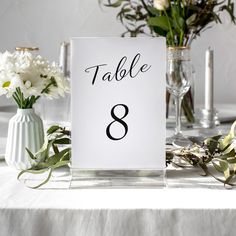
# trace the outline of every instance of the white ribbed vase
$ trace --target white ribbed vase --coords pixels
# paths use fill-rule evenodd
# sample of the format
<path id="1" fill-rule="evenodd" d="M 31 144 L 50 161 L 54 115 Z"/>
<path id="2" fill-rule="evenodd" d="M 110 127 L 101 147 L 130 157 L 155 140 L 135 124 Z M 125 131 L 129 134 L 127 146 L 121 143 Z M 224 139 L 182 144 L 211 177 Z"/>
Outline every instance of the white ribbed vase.
<path id="1" fill-rule="evenodd" d="M 11 118 L 9 122 L 7 143 L 5 157 L 6 163 L 10 166 L 14 167 L 17 169 L 22 170 L 30 168 L 31 166 L 30 160 L 27 152 L 25 148 L 27 147 L 32 153 L 36 152 L 40 149 L 43 144 L 44 140 L 44 134 L 43 123 L 40 117 L 36 115 L 34 109 L 18 109 L 16 114 Z"/>

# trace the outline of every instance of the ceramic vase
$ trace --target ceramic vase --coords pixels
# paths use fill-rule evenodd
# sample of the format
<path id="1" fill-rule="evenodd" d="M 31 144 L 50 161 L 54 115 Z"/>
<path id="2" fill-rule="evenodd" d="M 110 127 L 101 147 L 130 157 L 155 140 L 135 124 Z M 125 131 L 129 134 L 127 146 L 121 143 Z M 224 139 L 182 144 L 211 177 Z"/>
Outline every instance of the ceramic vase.
<path id="1" fill-rule="evenodd" d="M 40 117 L 35 113 L 34 109 L 18 109 L 16 114 L 11 118 L 9 122 L 7 143 L 6 147 L 5 160 L 8 165 L 20 170 L 24 170 L 29 168 L 32 166 L 32 162 L 29 157 L 29 155 L 26 150 L 27 147 L 32 153 L 36 153 L 42 146 L 44 141 L 44 134 L 43 123 Z"/>

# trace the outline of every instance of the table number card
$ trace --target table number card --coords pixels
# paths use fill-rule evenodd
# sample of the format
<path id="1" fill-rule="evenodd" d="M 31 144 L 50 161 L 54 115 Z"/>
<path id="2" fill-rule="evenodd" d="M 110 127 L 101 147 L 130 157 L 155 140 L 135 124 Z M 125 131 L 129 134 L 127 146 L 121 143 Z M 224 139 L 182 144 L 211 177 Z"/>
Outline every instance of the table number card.
<path id="1" fill-rule="evenodd" d="M 165 169 L 165 46 L 165 40 L 162 38 L 75 38 L 71 40 L 71 62 L 72 94 L 72 168 L 77 168 L 83 170 L 89 169 L 102 170 L 130 170 Z"/>

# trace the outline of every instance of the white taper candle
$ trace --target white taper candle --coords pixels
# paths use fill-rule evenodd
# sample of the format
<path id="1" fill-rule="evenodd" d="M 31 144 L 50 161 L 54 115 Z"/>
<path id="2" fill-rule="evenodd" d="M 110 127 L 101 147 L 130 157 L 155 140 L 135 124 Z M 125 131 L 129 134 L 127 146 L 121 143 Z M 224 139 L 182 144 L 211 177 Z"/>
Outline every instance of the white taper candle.
<path id="1" fill-rule="evenodd" d="M 213 110 L 214 106 L 214 80 L 214 75 L 213 70 L 214 70 L 213 66 L 214 56 L 214 51 L 210 49 L 210 46 L 206 52 L 205 65 L 205 109 L 208 110 Z"/>
<path id="2" fill-rule="evenodd" d="M 60 66 L 63 72 L 64 76 L 67 76 L 67 70 L 68 68 L 67 69 L 68 59 L 67 61 L 68 54 L 67 56 L 68 52 L 67 53 L 68 49 L 68 43 L 64 42 L 62 44 L 61 42 L 60 51 L 59 62 L 59 66 Z"/>

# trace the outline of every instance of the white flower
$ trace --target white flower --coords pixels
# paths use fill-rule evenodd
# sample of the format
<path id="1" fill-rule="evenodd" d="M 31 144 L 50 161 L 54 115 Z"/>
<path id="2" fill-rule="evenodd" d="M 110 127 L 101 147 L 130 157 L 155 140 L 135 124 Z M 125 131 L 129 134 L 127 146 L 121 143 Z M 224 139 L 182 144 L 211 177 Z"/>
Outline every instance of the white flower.
<path id="1" fill-rule="evenodd" d="M 48 73 L 48 77 L 49 81 L 51 84 L 48 88 L 46 92 L 45 91 L 45 96 L 51 99 L 65 96 L 65 93 L 67 93 L 70 91 L 69 84 L 68 80 L 65 78 L 61 70 L 58 65 L 54 62 L 49 69 Z"/>
<path id="2" fill-rule="evenodd" d="M 19 79 L 21 82 L 19 86 L 25 98 L 27 98 L 34 95 L 35 96 L 40 96 L 42 91 L 43 90 L 45 85 L 43 80 L 40 75 L 40 72 L 36 70 L 32 70 L 28 69 L 26 70 L 21 72 L 20 71 L 18 75 Z"/>
<path id="3" fill-rule="evenodd" d="M 168 8 L 169 6 L 169 0 L 154 0 L 153 3 L 154 7 L 158 10 L 162 11 Z"/>
<path id="4" fill-rule="evenodd" d="M 41 76 L 41 75 L 48 66 L 46 63 L 44 67 L 42 67 L 42 65 L 41 60 L 38 60 L 38 58 L 33 56 L 30 52 L 16 52 L 12 54 L 15 59 L 14 70 L 17 75 L 16 75 L 21 82 L 19 83 L 19 87 L 25 98 L 27 98 L 31 96 L 40 96 L 43 89 L 45 85 L 44 80 Z"/>
<path id="5" fill-rule="evenodd" d="M 6 51 L 5 53 L 0 53 L 0 96 L 5 95 L 10 98 L 15 92 L 19 94 L 19 90 L 15 90 L 20 87 L 20 92 L 24 95 L 20 99 L 25 100 L 33 96 L 45 96 L 51 99 L 61 97 L 59 96 L 64 96 L 66 92 L 69 92 L 69 84 L 67 80 L 63 75 L 61 70 L 57 64 L 55 63 L 50 64 L 48 61 L 40 56 L 34 56 L 29 52 L 18 52 L 10 53 Z"/>
<path id="6" fill-rule="evenodd" d="M 15 67 L 19 72 L 23 70 L 27 70 L 25 69 L 30 68 L 33 63 L 33 56 L 30 52 L 24 51 L 26 52 L 22 51 L 18 51 L 13 54 L 16 60 L 15 61 Z"/>
<path id="7" fill-rule="evenodd" d="M 0 73 L 0 97 L 1 95 L 5 95 L 10 98 L 15 91 L 17 87 L 19 87 L 21 80 L 18 79 L 15 73 L 7 72 L 3 71 L 1 72 Z"/>
<path id="8" fill-rule="evenodd" d="M 15 67 L 15 59 L 14 55 L 7 51 L 4 53 L 0 53 L 0 71 L 13 71 Z"/>

